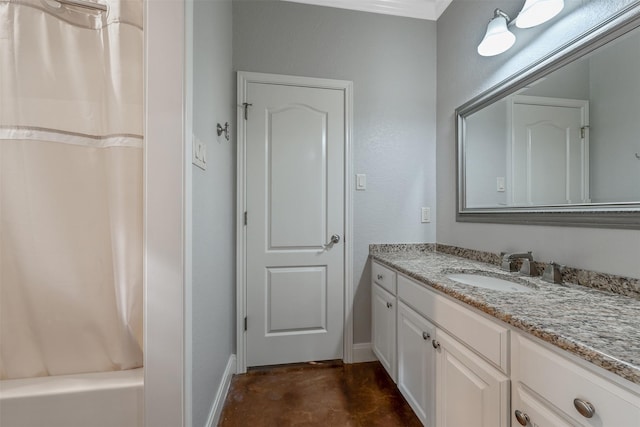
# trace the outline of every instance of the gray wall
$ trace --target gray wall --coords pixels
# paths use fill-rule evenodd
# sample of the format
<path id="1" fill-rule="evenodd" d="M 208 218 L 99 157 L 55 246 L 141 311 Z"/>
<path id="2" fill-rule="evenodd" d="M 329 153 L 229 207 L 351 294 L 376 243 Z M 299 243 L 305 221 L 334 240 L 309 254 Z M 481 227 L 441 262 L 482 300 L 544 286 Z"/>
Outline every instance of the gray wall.
<path id="1" fill-rule="evenodd" d="M 590 83 L 589 62 L 586 58 L 569 64 L 545 77 L 544 80 L 521 92 L 522 95 L 572 99 L 588 100 L 590 97 Z"/>
<path id="2" fill-rule="evenodd" d="M 437 179 L 438 204 L 437 241 L 442 243 L 489 251 L 533 250 L 535 258 L 544 261 L 552 260 L 578 267 L 640 278 L 640 231 L 632 231 L 582 228 L 459 223 L 455 222 L 455 161 L 454 112 L 455 108 L 506 78 L 609 16 L 631 1 L 586 1 L 566 0 L 566 9 L 561 17 L 539 27 L 526 30 L 513 29 L 518 39 L 512 50 L 496 57 L 480 57 L 475 50 L 483 35 L 494 8 L 499 7 L 512 16 L 518 12 L 522 2 L 454 0 L 437 22 L 438 35 L 437 94 Z"/>
<path id="3" fill-rule="evenodd" d="M 507 167 L 509 163 L 508 156 L 510 149 L 509 145 L 511 116 L 510 111 L 511 104 L 505 100 L 495 103 L 469 116 L 466 121 L 466 127 L 465 143 L 467 160 L 466 165 L 466 206 L 475 208 L 486 207 L 505 206 L 508 202 L 506 190 L 510 185 Z M 505 181 L 505 191 L 501 192 L 497 191 L 497 177 L 503 177 Z"/>
<path id="4" fill-rule="evenodd" d="M 632 37 L 617 41 L 615 45 L 592 56 L 589 62 L 591 67 L 590 140 L 590 183 L 591 197 L 593 202 L 636 201 L 640 200 L 640 161 L 633 155 L 640 152 L 640 122 L 637 115 L 640 110 L 640 86 L 638 76 L 640 76 L 640 36 L 637 34 Z"/>
<path id="5" fill-rule="evenodd" d="M 367 259 L 369 243 L 408 242 L 435 242 L 435 224 L 420 224 L 420 206 L 430 206 L 435 221 L 435 67 L 436 23 L 428 21 L 276 1 L 234 1 L 233 32 L 233 65 L 236 70 L 350 80 L 354 82 L 354 136 L 353 147 L 354 173 L 367 173 L 367 190 L 354 192 L 354 342 L 370 342 L 370 277 Z"/>
<path id="6" fill-rule="evenodd" d="M 192 385 L 191 390 L 193 427 L 205 426 L 214 399 L 230 356 L 235 350 L 235 179 L 236 147 L 234 139 L 229 142 L 215 133 L 216 123 L 229 121 L 235 130 L 235 79 L 232 69 L 232 9 L 231 0 L 196 0 L 194 4 L 193 123 L 193 135 L 207 144 L 208 163 L 206 172 L 192 165 L 193 202 L 192 283 L 191 319 L 192 327 Z"/>

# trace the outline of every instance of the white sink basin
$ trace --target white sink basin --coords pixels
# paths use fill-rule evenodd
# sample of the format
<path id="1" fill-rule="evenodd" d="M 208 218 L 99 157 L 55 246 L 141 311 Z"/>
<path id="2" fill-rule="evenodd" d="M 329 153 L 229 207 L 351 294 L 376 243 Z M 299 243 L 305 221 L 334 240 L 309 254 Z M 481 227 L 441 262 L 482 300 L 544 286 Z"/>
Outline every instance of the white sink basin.
<path id="1" fill-rule="evenodd" d="M 452 274 L 447 275 L 447 278 L 460 283 L 482 288 L 507 292 L 531 292 L 536 289 L 518 283 L 503 279 L 476 274 L 462 273 Z"/>

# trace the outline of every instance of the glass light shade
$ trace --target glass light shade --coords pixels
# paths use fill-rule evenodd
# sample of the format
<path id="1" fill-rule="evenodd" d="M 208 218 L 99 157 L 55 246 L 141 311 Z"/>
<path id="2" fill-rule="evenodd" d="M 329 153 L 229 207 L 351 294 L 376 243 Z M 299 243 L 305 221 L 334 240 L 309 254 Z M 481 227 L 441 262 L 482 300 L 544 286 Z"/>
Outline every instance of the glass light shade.
<path id="1" fill-rule="evenodd" d="M 485 36 L 477 48 L 478 53 L 482 56 L 494 56 L 504 52 L 510 48 L 514 44 L 516 39 L 515 35 L 508 30 L 507 25 L 507 19 L 502 16 L 497 16 L 489 22 Z"/>
<path id="2" fill-rule="evenodd" d="M 555 17 L 564 7 L 564 0 L 526 0 L 523 7 L 515 21 L 515 25 L 519 28 L 530 28 L 541 24 Z"/>

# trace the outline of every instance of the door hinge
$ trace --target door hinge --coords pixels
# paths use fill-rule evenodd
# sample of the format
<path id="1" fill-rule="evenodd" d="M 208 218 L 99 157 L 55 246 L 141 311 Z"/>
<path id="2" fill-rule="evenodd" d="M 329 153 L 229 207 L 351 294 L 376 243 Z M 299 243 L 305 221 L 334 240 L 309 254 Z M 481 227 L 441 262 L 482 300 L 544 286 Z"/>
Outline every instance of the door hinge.
<path id="1" fill-rule="evenodd" d="M 247 211 L 245 211 L 244 214 L 244 223 L 245 227 L 247 225 L 248 217 Z"/>
<path id="2" fill-rule="evenodd" d="M 247 120 L 248 120 L 248 107 L 253 105 L 253 104 L 245 102 L 242 104 L 244 108 L 244 119 Z"/>
<path id="3" fill-rule="evenodd" d="M 248 321 L 247 323 L 247 318 L 245 315 L 244 320 L 244 331 L 247 331 L 247 327 Z"/>
<path id="4" fill-rule="evenodd" d="M 585 130 L 589 128 L 591 126 L 587 125 L 582 127 L 581 128 L 581 138 L 585 139 L 586 134 Z"/>

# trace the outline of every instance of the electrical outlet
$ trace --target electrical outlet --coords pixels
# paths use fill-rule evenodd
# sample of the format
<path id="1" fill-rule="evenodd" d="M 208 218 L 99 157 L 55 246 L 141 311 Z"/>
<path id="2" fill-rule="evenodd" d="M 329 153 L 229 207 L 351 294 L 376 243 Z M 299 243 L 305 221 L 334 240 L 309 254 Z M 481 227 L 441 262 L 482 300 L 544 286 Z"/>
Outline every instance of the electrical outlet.
<path id="1" fill-rule="evenodd" d="M 421 210 L 421 222 L 423 223 L 427 223 L 431 222 L 430 219 L 430 208 L 428 207 L 422 207 Z"/>
<path id="2" fill-rule="evenodd" d="M 193 150 L 192 163 L 201 169 L 206 170 L 207 152 L 207 148 L 205 143 L 201 141 L 194 135 L 193 138 Z"/>

